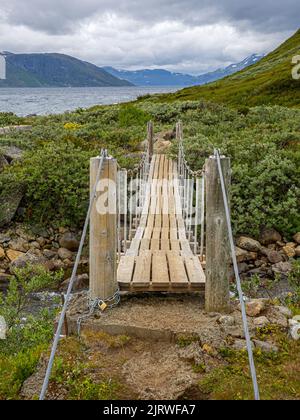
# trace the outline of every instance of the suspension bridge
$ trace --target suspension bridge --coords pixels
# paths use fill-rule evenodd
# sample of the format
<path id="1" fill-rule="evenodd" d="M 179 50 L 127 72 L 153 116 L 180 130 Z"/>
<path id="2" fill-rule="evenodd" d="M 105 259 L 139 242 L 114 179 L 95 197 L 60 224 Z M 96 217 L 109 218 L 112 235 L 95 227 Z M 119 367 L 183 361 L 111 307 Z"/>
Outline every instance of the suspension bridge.
<path id="1" fill-rule="evenodd" d="M 150 121 L 147 128 L 147 137 L 146 146 L 139 163 L 135 169 L 131 171 L 121 168 L 116 160 L 108 155 L 106 150 L 101 151 L 100 156 L 91 159 L 90 170 L 90 200 L 79 248 L 55 336 L 40 399 L 45 397 L 54 360 L 89 225 L 90 226 L 89 239 L 90 280 L 89 297 L 87 304 L 88 313 L 78 319 L 79 330 L 82 321 L 92 315 L 95 310 L 105 311 L 119 304 L 121 292 L 169 292 L 188 293 L 205 291 L 205 308 L 207 312 L 229 313 L 230 309 L 229 287 L 232 262 L 234 270 L 241 308 L 255 398 L 259 400 L 259 394 L 244 301 L 238 269 L 230 218 L 229 194 L 231 174 L 229 158 L 220 155 L 218 149 L 206 159 L 204 167 L 199 171 L 193 171 L 186 160 L 181 122 L 176 124 L 176 139 L 178 146 L 178 153 L 176 159 L 164 154 L 154 153 L 154 139 L 153 126 Z"/>

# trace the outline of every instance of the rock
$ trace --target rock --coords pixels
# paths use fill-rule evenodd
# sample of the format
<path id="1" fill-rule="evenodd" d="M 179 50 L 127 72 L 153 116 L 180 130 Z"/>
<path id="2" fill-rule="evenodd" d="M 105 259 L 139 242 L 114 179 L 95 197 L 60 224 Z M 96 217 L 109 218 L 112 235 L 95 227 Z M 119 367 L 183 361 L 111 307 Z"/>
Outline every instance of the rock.
<path id="1" fill-rule="evenodd" d="M 61 260 L 72 259 L 73 257 L 73 253 L 67 249 L 65 248 L 59 248 L 58 251 L 58 256 L 59 256 Z"/>
<path id="2" fill-rule="evenodd" d="M 172 130 L 168 130 L 170 131 L 166 131 L 163 136 L 164 141 L 165 140 L 169 140 L 167 141 L 173 140 L 176 136 L 176 131 Z"/>
<path id="3" fill-rule="evenodd" d="M 223 325 L 232 326 L 235 324 L 235 320 L 234 317 L 226 315 L 224 315 L 219 318 L 218 322 Z"/>
<path id="4" fill-rule="evenodd" d="M 272 250 L 269 250 L 265 249 L 266 255 L 269 261 L 269 262 L 273 264 L 278 263 L 282 261 L 282 257 L 280 253 L 276 251 Z"/>
<path id="5" fill-rule="evenodd" d="M 221 328 L 221 329 L 227 337 L 228 336 L 229 336 L 237 338 L 245 338 L 245 334 L 243 329 L 241 326 L 237 326 L 223 325 Z"/>
<path id="6" fill-rule="evenodd" d="M 82 291 L 80 290 L 87 289 L 89 286 L 89 277 L 87 273 L 76 276 L 73 286 L 73 292 Z M 61 285 L 61 290 L 67 290 L 70 280 L 70 278 L 66 279 Z"/>
<path id="7" fill-rule="evenodd" d="M 27 264 L 36 265 L 44 265 L 45 267 L 46 259 L 42 256 L 38 256 L 32 253 L 32 251 L 30 251 L 25 254 L 23 254 L 18 257 L 15 260 L 14 259 L 10 265 L 10 271 L 12 272 L 14 268 L 24 268 Z"/>
<path id="8" fill-rule="evenodd" d="M 290 334 L 293 339 L 297 341 L 298 340 L 300 339 L 300 324 L 296 325 L 293 325 L 290 329 Z"/>
<path id="9" fill-rule="evenodd" d="M 284 314 L 275 307 L 274 306 L 270 306 L 268 309 L 267 314 L 266 314 L 271 324 L 275 324 L 281 326 L 279 327 L 287 328 L 288 324 L 287 314 Z"/>
<path id="10" fill-rule="evenodd" d="M 10 241 L 11 239 L 11 237 L 5 234 L 0 234 L 0 244 L 3 244 Z"/>
<path id="11" fill-rule="evenodd" d="M 257 257 L 257 253 L 247 251 L 238 247 L 235 247 L 235 249 L 237 260 L 238 263 L 242 263 L 240 262 L 255 260 Z"/>
<path id="12" fill-rule="evenodd" d="M 163 140 L 159 139 L 155 144 L 154 148 L 155 152 L 156 153 L 160 154 L 164 154 L 167 153 L 172 145 L 171 141 Z"/>
<path id="13" fill-rule="evenodd" d="M 260 241 L 263 245 L 267 245 L 272 243 L 276 243 L 277 241 L 281 241 L 282 239 L 281 235 L 274 229 L 270 228 L 265 228 L 261 233 L 260 237 Z"/>
<path id="14" fill-rule="evenodd" d="M 295 255 L 296 257 L 300 257 L 300 245 L 296 247 L 295 250 Z"/>
<path id="15" fill-rule="evenodd" d="M 235 340 L 234 344 L 232 346 L 233 349 L 240 351 L 247 350 L 247 345 L 246 340 L 238 339 L 239 340 Z M 254 349 L 254 345 L 252 341 L 251 344 L 252 349 Z"/>
<path id="16" fill-rule="evenodd" d="M 0 155 L 0 173 L 4 168 L 4 167 L 8 165 L 9 164 L 5 157 L 2 155 Z"/>
<path id="17" fill-rule="evenodd" d="M 300 232 L 297 232 L 293 237 L 294 241 L 298 244 L 300 244 Z"/>
<path id="18" fill-rule="evenodd" d="M 10 249 L 8 249 L 6 253 L 7 257 L 8 258 L 10 262 L 12 262 L 19 258 L 20 257 L 24 256 L 25 254 L 25 253 L 18 251 Z"/>
<path id="19" fill-rule="evenodd" d="M 237 246 L 245 250 L 255 252 L 259 252 L 261 248 L 261 244 L 257 241 L 251 238 L 244 236 L 242 236 L 238 238 L 236 242 Z"/>
<path id="20" fill-rule="evenodd" d="M 291 318 L 292 316 L 292 312 L 288 307 L 277 305 L 276 305 L 272 307 L 283 315 L 287 317 L 287 318 Z"/>
<path id="21" fill-rule="evenodd" d="M 65 248 L 68 250 L 73 251 L 77 251 L 79 246 L 79 242 L 76 237 L 72 232 L 66 232 L 62 237 L 59 242 L 61 248 Z"/>
<path id="22" fill-rule="evenodd" d="M 40 249 L 40 244 L 36 241 L 32 241 L 34 242 L 30 242 L 29 247 L 32 248 L 36 249 Z"/>
<path id="23" fill-rule="evenodd" d="M 254 299 L 250 301 L 245 303 L 246 311 L 247 315 L 251 317 L 255 317 L 259 315 L 262 311 L 266 309 L 266 301 L 263 299 Z M 238 307 L 240 311 L 241 310 L 240 303 Z"/>
<path id="24" fill-rule="evenodd" d="M 203 357 L 202 350 L 198 342 L 194 342 L 189 345 L 185 347 L 179 347 L 178 350 L 178 354 L 180 359 L 192 362 L 197 365 L 199 365 L 203 363 Z"/>
<path id="25" fill-rule="evenodd" d="M 253 341 L 256 348 L 258 348 L 265 352 L 278 352 L 278 347 L 275 345 L 268 342 L 260 341 L 261 340 L 256 340 L 254 339 Z"/>
<path id="26" fill-rule="evenodd" d="M 42 237 L 38 237 L 36 241 L 39 245 L 40 247 L 44 247 L 46 244 L 46 239 Z"/>
<path id="27" fill-rule="evenodd" d="M 244 273 L 248 271 L 249 271 L 249 265 L 247 263 L 243 262 L 242 263 L 238 263 L 238 269 L 240 274 Z"/>
<path id="28" fill-rule="evenodd" d="M 26 253 L 29 249 L 29 245 L 27 241 L 25 239 L 21 238 L 16 238 L 18 239 L 9 242 L 9 248 L 14 250 Z"/>
<path id="29" fill-rule="evenodd" d="M 263 327 L 269 324 L 270 324 L 270 322 L 267 317 L 263 316 L 256 318 L 253 320 L 253 324 L 257 327 Z"/>
<path id="30" fill-rule="evenodd" d="M 14 160 L 19 160 L 21 159 L 23 155 L 23 151 L 20 149 L 14 146 L 6 146 L 2 148 L 2 151 L 3 155 L 9 163 L 13 161 Z"/>
<path id="31" fill-rule="evenodd" d="M 10 191 L 6 191 L 0 194 L 0 227 L 1 227 L 11 222 L 15 215 L 18 208 L 23 197 L 23 186 L 19 185 Z"/>
<path id="32" fill-rule="evenodd" d="M 296 254 L 295 247 L 293 247 L 288 244 L 287 245 L 283 247 L 283 250 L 286 255 L 290 258 L 293 258 Z"/>
<path id="33" fill-rule="evenodd" d="M 3 248 L 1 246 L 0 248 L 0 260 L 5 258 L 5 252 Z"/>
<path id="34" fill-rule="evenodd" d="M 272 266 L 272 271 L 275 273 L 283 275 L 287 275 L 288 273 L 292 271 L 292 267 L 291 263 L 287 261 L 288 262 L 280 262 L 273 265 Z"/>
<path id="35" fill-rule="evenodd" d="M 47 249 L 45 249 L 43 250 L 43 254 L 47 259 L 51 259 L 56 257 L 57 253 L 56 251 Z"/>

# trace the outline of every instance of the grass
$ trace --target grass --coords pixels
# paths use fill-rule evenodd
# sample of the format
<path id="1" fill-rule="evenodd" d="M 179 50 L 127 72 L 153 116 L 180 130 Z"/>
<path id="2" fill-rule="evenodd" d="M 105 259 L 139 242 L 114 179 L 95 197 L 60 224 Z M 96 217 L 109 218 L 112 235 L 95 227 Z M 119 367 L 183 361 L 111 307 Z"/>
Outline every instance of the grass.
<path id="1" fill-rule="evenodd" d="M 292 340 L 288 339 L 286 333 L 281 331 L 278 328 L 272 327 L 268 330 L 258 331 L 258 339 L 267 336 L 279 346 L 279 353 L 266 353 L 256 349 L 254 352 L 258 383 L 262 400 L 289 400 L 300 399 L 300 343 Z M 226 364 L 205 375 L 198 385 L 201 392 L 206 395 L 209 399 L 216 400 L 249 400 L 253 399 L 253 391 L 250 373 L 248 363 L 248 357 L 246 351 L 237 351 L 224 349 L 221 353 Z"/>

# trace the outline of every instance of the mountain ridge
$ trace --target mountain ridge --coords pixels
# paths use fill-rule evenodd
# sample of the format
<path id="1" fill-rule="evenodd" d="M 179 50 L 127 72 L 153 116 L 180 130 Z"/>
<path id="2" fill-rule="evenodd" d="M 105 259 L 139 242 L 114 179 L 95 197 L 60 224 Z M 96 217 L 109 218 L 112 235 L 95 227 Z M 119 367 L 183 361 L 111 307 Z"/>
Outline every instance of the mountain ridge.
<path id="1" fill-rule="evenodd" d="M 53 53 L 16 54 L 5 52 L 6 64 L 6 73 L 7 75 L 5 80 L 0 80 L 0 87 L 79 87 L 132 86 L 130 82 L 118 78 L 105 71 L 104 69 L 85 61 L 63 54 Z"/>
<path id="2" fill-rule="evenodd" d="M 220 68 L 214 71 L 202 74 L 196 76 L 184 73 L 177 72 L 173 72 L 163 69 L 144 69 L 132 71 L 117 69 L 109 66 L 103 67 L 103 69 L 115 76 L 129 81 L 137 86 L 192 86 L 205 84 L 219 79 L 225 77 L 253 64 L 263 58 L 264 54 L 252 54 L 241 61 L 230 65 L 224 68 Z"/>

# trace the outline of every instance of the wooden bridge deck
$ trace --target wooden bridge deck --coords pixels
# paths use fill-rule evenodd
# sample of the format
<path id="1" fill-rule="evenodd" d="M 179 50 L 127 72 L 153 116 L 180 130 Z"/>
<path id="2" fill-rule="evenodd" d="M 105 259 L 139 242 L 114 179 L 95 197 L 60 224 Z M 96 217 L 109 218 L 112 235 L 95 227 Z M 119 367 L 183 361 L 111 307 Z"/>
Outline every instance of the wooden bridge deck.
<path id="1" fill-rule="evenodd" d="M 178 292 L 203 290 L 205 283 L 205 276 L 198 256 L 194 255 L 191 249 L 183 219 L 176 164 L 164 155 L 153 155 L 146 187 L 145 200 L 137 230 L 125 255 L 121 257 L 118 268 L 117 277 L 120 289 L 134 291 L 178 291 Z"/>

